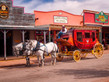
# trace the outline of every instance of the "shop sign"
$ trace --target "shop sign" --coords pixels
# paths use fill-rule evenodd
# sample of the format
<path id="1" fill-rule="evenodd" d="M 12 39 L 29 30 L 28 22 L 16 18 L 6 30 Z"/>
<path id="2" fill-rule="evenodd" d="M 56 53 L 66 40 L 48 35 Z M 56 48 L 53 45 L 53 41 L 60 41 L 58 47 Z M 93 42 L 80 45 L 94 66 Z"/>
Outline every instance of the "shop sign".
<path id="1" fill-rule="evenodd" d="M 105 15 L 102 11 L 98 14 L 95 14 L 95 22 L 104 23 L 108 23 L 108 15 Z"/>
<path id="2" fill-rule="evenodd" d="M 4 5 L 6 4 L 1 4 L 0 7 L 0 18 L 6 19 L 7 17 L 8 19 L 9 14 L 9 10 L 8 6 Z"/>
<path id="3" fill-rule="evenodd" d="M 54 16 L 54 23 L 68 23 L 68 21 L 67 17 L 58 16 Z"/>

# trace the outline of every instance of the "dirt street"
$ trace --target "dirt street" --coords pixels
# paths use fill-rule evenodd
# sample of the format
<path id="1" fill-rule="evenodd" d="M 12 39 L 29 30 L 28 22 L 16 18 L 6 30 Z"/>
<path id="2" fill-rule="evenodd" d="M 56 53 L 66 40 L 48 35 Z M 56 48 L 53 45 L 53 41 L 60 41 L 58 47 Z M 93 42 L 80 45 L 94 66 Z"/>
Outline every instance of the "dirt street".
<path id="1" fill-rule="evenodd" d="M 43 67 L 38 67 L 38 62 L 37 64 L 36 60 L 37 59 L 33 60 L 30 61 L 35 63 L 30 66 L 32 67 L 25 67 L 25 65 L 13 66 L 4 67 L 0 67 L 0 82 L 109 82 L 109 51 L 106 51 L 104 55 L 100 59 L 96 59 L 93 55 L 89 54 L 86 59 L 81 59 L 78 63 L 74 62 L 71 57 L 67 57 L 61 62 L 57 62 L 55 66 L 51 66 L 50 62 L 47 57 L 45 61 L 45 66 Z"/>

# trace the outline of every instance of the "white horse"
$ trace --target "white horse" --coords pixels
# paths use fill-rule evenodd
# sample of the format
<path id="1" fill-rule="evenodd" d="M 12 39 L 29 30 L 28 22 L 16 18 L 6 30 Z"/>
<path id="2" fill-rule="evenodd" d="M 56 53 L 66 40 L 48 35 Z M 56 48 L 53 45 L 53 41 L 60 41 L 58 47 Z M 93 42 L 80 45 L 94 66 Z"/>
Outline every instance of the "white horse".
<path id="1" fill-rule="evenodd" d="M 45 46 L 44 52 L 45 50 L 44 54 L 47 53 L 47 54 L 51 54 L 51 58 L 52 60 L 51 61 L 52 65 L 55 65 L 56 61 L 56 53 L 58 50 L 57 44 L 53 43 L 54 42 L 50 42 L 46 44 L 45 44 L 44 48 Z"/>
<path id="2" fill-rule="evenodd" d="M 25 49 L 26 51 L 26 46 L 28 42 L 22 42 L 18 44 L 13 46 L 13 54 L 18 57 L 20 55 L 26 56 L 26 66 L 29 66 L 30 64 L 30 60 L 27 54 L 24 53 Z"/>
<path id="3" fill-rule="evenodd" d="M 44 51 L 44 47 L 42 46 L 45 46 L 41 43 L 40 43 L 36 40 L 28 40 L 26 44 L 27 44 L 25 47 L 25 51 L 24 52 L 27 58 L 26 57 L 27 63 L 27 65 L 30 65 L 30 61 L 28 56 L 32 54 L 32 55 L 36 55 L 39 63 L 39 66 L 42 65 L 40 66 L 44 65 L 44 61 L 43 63 L 44 59 L 44 54 L 43 56 Z"/>
<path id="4" fill-rule="evenodd" d="M 13 46 L 13 54 L 18 57 L 18 56 L 23 54 L 24 44 L 23 42 L 22 42 L 18 44 Z"/>
<path id="5" fill-rule="evenodd" d="M 44 45 L 45 44 L 40 43 L 36 40 L 29 40 L 27 41 L 26 50 L 25 51 L 26 55 L 30 55 L 31 53 L 36 55 L 38 59 L 39 65 L 40 67 L 40 65 L 43 66 L 44 66 L 44 54 L 47 54 L 45 53 L 50 54 L 51 54 L 52 62 L 52 64 L 55 64 L 56 62 L 56 53 L 58 49 L 57 45 L 55 43 L 51 42 L 48 43 Z M 40 63 L 40 61 L 41 61 L 41 62 Z"/>

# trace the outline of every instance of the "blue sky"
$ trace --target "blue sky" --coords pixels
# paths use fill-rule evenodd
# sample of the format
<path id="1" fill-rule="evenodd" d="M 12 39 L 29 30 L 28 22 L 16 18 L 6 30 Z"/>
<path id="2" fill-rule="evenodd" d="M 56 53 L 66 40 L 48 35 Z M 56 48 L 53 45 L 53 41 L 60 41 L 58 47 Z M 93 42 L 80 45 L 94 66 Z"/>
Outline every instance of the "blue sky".
<path id="1" fill-rule="evenodd" d="M 44 11 L 48 11 L 61 10 L 74 14 L 80 15 L 84 9 L 96 11 L 100 11 L 98 12 L 102 11 L 106 13 L 109 13 L 109 1 L 107 0 L 13 0 L 14 2 L 14 4 L 12 5 L 16 6 L 20 6 L 25 7 L 25 12 L 28 13 L 32 13 L 35 11 L 33 10 Z"/>

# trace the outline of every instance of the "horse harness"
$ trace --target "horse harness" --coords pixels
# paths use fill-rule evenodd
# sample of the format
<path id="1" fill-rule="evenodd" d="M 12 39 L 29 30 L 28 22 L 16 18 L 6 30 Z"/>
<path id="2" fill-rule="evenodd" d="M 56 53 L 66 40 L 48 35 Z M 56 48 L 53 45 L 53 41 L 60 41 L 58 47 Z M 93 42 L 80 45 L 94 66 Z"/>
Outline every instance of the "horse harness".
<path id="1" fill-rule="evenodd" d="M 33 48 L 33 51 L 37 51 L 40 50 L 40 42 L 38 41 L 35 48 Z"/>
<path id="2" fill-rule="evenodd" d="M 23 46 L 21 50 L 20 51 L 19 47 L 17 51 L 16 49 L 16 47 L 14 52 L 17 54 L 17 52 L 18 50 L 19 51 L 19 55 L 22 55 L 24 50 L 26 50 L 26 43 L 25 42 L 21 45 Z"/>
<path id="3" fill-rule="evenodd" d="M 48 53 L 48 49 L 46 50 L 39 49 L 41 48 L 39 47 L 45 46 L 47 49 L 46 45 L 42 44 L 44 45 L 40 45 L 40 42 L 38 41 L 35 48 L 33 48 L 33 51 L 36 51 L 40 50 L 46 52 L 48 54 L 49 54 L 51 53 Z M 55 47 L 55 51 L 56 49 L 54 44 L 53 50 Z"/>

